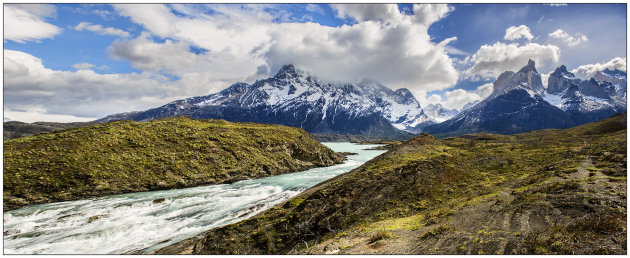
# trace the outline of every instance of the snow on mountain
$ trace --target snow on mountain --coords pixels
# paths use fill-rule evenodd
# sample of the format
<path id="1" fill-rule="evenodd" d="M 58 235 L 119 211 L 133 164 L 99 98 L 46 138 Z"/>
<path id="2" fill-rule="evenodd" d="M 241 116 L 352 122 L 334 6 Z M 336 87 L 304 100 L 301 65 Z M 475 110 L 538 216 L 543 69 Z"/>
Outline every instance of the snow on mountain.
<path id="1" fill-rule="evenodd" d="M 297 69 L 292 65 L 286 65 L 273 77 L 257 81 L 252 84 L 236 83 L 224 90 L 210 95 L 185 99 L 172 102 L 159 108 L 148 110 L 139 114 L 133 114 L 128 119 L 143 121 L 167 116 L 188 115 L 197 118 L 219 118 L 236 121 L 275 123 L 305 128 L 308 132 L 349 134 L 378 133 L 394 133 L 395 128 L 419 134 L 419 125 L 430 120 L 424 113 L 419 103 L 408 89 L 393 90 L 378 83 L 367 79 L 354 82 L 332 82 L 321 80 L 307 72 Z M 108 122 L 107 117 L 99 121 Z M 115 116 L 117 120 L 121 116 Z"/>
<path id="2" fill-rule="evenodd" d="M 456 115 L 460 112 L 459 110 L 455 109 L 449 109 L 444 107 L 440 104 L 436 104 L 431 104 L 427 105 L 424 109 L 425 114 L 433 121 L 436 123 L 440 123 L 447 120 Z"/>
<path id="3" fill-rule="evenodd" d="M 536 70 L 534 61 L 529 60 L 528 64 L 517 72 L 507 71 L 501 74 L 494 83 L 494 91 L 490 96 L 477 104 L 463 111 L 457 115 L 439 124 L 429 126 L 424 129 L 428 132 L 440 136 L 450 136 L 468 133 L 483 132 L 510 134 L 545 128 L 565 128 L 573 125 L 572 120 L 559 108 L 542 99 L 545 91 L 540 75 Z"/>
<path id="4" fill-rule="evenodd" d="M 589 80 L 572 79 L 566 89 L 553 84 L 560 84 L 562 80 L 552 74 L 549 78 L 549 88 L 553 87 L 562 90 L 554 94 L 549 94 L 545 97 L 551 104 L 551 100 L 556 100 L 559 107 L 569 115 L 577 124 L 581 124 L 600 120 L 608 117 L 616 113 L 626 112 L 626 90 L 625 73 L 619 70 L 611 71 L 607 69 L 606 70 L 597 72 L 595 76 Z"/>
<path id="5" fill-rule="evenodd" d="M 618 97 L 625 100 L 626 96 L 627 84 L 626 73 L 622 71 L 616 69 L 612 71 L 608 69 L 598 72 L 592 77 L 599 82 L 610 82 L 614 87 Z"/>
<path id="6" fill-rule="evenodd" d="M 453 117 L 439 124 L 429 126 L 425 128 L 427 132 L 445 136 L 484 131 L 495 133 L 509 134 L 539 129 L 552 128 L 565 128 L 606 118 L 616 113 L 626 112 L 626 91 L 625 72 L 605 70 L 597 73 L 595 77 L 588 80 L 582 80 L 577 78 L 562 65 L 555 70 L 548 78 L 548 85 L 546 89 L 542 86 L 540 74 L 536 71 L 534 62 L 530 60 L 527 65 L 517 72 L 507 71 L 501 74 L 494 83 L 494 92 L 486 99 Z"/>

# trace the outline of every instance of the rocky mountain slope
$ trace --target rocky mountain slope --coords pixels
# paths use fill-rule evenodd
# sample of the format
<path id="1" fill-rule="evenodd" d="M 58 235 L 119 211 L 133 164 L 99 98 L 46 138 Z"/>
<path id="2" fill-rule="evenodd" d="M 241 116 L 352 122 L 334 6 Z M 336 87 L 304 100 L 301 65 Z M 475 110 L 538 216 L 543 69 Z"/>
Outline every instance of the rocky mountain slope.
<path id="1" fill-rule="evenodd" d="M 433 123 L 440 123 L 445 121 L 451 118 L 459 113 L 460 111 L 456 109 L 449 109 L 444 107 L 440 104 L 436 104 L 431 104 L 427 105 L 424 109 L 425 114 L 430 118 Z"/>
<path id="2" fill-rule="evenodd" d="M 567 71 L 565 66 L 560 66 L 550 75 L 546 94 L 543 94 L 543 98 L 550 103 L 560 108 L 577 124 L 581 124 L 599 120 L 610 116 L 616 113 L 621 113 L 626 112 L 626 84 L 625 73 L 619 70 L 611 71 L 607 69 L 599 72 L 589 80 L 582 80 L 577 78 L 571 73 Z"/>
<path id="3" fill-rule="evenodd" d="M 459 135 L 468 133 L 483 132 L 506 134 L 510 134 L 545 128 L 567 128 L 575 125 L 574 121 L 564 112 L 559 108 L 550 104 L 541 97 L 545 90 L 542 84 L 541 78 L 536 69 L 534 61 L 530 60 L 528 64 L 516 72 L 508 71 L 501 74 L 494 83 L 494 91 L 489 97 L 472 107 L 462 112 L 450 119 L 442 123 L 425 127 L 426 132 L 441 137 Z"/>
<path id="4" fill-rule="evenodd" d="M 100 120 L 100 122 L 123 120 L 147 121 L 151 119 L 182 115 L 190 116 L 194 118 L 212 118 L 228 120 L 279 124 L 302 128 L 312 133 L 327 134 L 341 134 L 375 136 L 394 138 L 409 138 L 411 135 L 401 130 L 414 133 L 420 131 L 416 126 L 429 119 L 423 112 L 419 102 L 415 99 L 409 90 L 402 88 L 395 91 L 368 79 L 352 83 L 325 82 L 291 65 L 286 65 L 274 77 L 257 81 L 253 84 L 237 83 L 222 91 L 214 94 L 175 101 L 166 105 L 146 111 L 112 115 Z"/>
<path id="5" fill-rule="evenodd" d="M 200 254 L 626 254 L 627 227 L 626 223 L 627 183 L 627 120 L 624 113 L 602 121 L 562 130 L 543 130 L 513 135 L 476 134 L 439 140 L 425 133 L 403 143 L 352 171 L 324 182 L 283 203 L 247 220 L 213 230 L 154 252 L 161 254 L 189 253 Z"/>
<path id="6" fill-rule="evenodd" d="M 540 74 L 536 70 L 534 61 L 530 60 L 527 65 L 522 68 L 517 72 L 507 71 L 501 74 L 494 83 L 494 91 L 490 96 L 472 107 L 439 124 L 428 126 L 424 130 L 439 137 L 454 136 L 469 133 L 484 132 L 504 134 L 511 134 L 540 129 L 555 128 L 566 128 L 607 118 L 614 114 L 626 112 L 625 85 L 625 73 L 617 70 L 600 72 L 596 75 L 602 82 L 595 79 L 585 80 L 578 79 L 563 66 L 558 67 L 548 78 L 548 88 L 543 87 Z"/>
<path id="7" fill-rule="evenodd" d="M 226 183 L 252 178 L 257 178 L 303 170 L 319 166 L 328 166 L 342 162 L 344 158 L 318 142 L 302 129 L 276 125 L 228 122 L 223 120 L 197 120 L 184 117 L 175 117 L 147 122 L 122 121 L 9 140 L 4 142 L 4 209 L 11 209 L 30 204 L 71 200 L 129 192 L 188 187 L 201 185 Z"/>

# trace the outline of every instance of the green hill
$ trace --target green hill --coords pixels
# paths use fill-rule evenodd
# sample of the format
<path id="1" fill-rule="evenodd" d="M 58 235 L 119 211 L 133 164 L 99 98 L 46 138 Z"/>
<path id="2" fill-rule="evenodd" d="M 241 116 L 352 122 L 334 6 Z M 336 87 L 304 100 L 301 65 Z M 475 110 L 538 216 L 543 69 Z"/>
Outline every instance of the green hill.
<path id="1" fill-rule="evenodd" d="M 199 254 L 566 254 L 626 254 L 626 195 L 627 123 L 625 114 L 594 123 L 563 130 L 544 130 L 512 135 L 475 134 L 438 140 L 432 136 L 424 134 L 404 142 L 388 152 L 352 171 L 329 180 L 301 194 L 250 219 L 208 231 L 199 236 L 159 250 L 158 254 L 190 253 Z"/>
<path id="2" fill-rule="evenodd" d="M 128 192 L 178 188 L 212 184 L 227 183 L 250 178 L 257 178 L 297 171 L 319 166 L 329 166 L 343 161 L 343 157 L 318 142 L 302 129 L 276 125 L 247 123 L 233 123 L 222 120 L 198 120 L 185 117 L 175 117 L 147 122 L 119 121 L 106 124 L 72 129 L 56 133 L 42 134 L 4 141 L 4 209 L 11 209 L 30 204 L 70 200 Z"/>

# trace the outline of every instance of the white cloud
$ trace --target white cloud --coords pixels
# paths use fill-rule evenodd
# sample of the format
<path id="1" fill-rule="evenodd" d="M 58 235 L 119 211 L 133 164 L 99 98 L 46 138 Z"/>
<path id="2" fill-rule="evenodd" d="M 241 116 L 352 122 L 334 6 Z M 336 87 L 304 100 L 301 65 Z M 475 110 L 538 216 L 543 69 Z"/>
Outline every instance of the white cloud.
<path id="1" fill-rule="evenodd" d="M 453 11 L 455 7 L 444 4 L 414 4 L 413 7 L 414 17 L 417 22 L 423 25 L 428 26 L 446 16 L 452 11 Z"/>
<path id="2" fill-rule="evenodd" d="M 567 46 L 572 47 L 576 46 L 584 42 L 588 41 L 588 38 L 584 35 L 576 35 L 575 37 L 570 35 L 566 32 L 561 29 L 559 29 L 549 34 L 548 33 L 549 37 L 560 40 L 567 45 Z"/>
<path id="3" fill-rule="evenodd" d="M 96 24 L 92 24 L 88 22 L 82 22 L 80 23 L 74 27 L 75 30 L 80 31 L 86 30 L 98 33 L 100 35 L 108 35 L 121 37 L 125 38 L 130 36 L 130 34 L 126 31 L 110 27 L 103 27 L 100 25 Z"/>
<path id="4" fill-rule="evenodd" d="M 305 9 L 310 12 L 322 14 L 324 14 L 324 10 L 319 6 L 315 4 L 307 4 Z"/>
<path id="5" fill-rule="evenodd" d="M 56 9 L 54 5 L 48 4 L 10 4 L 11 6 L 25 11 L 31 14 L 41 17 L 55 17 L 56 15 Z"/>
<path id="6" fill-rule="evenodd" d="M 529 43 L 524 45 L 520 45 L 516 43 L 508 44 L 497 42 L 492 45 L 483 45 L 476 53 L 465 61 L 472 63 L 472 67 L 465 71 L 466 75 L 471 78 L 495 78 L 503 72 L 509 70 L 516 71 L 526 64 L 529 59 L 534 60 L 539 68 L 542 63 L 549 62 L 558 63 L 560 55 L 560 48 L 554 45 L 542 45 L 535 43 Z"/>
<path id="7" fill-rule="evenodd" d="M 44 21 L 44 18 L 54 15 L 55 11 L 54 7 L 48 5 L 26 4 L 14 5 L 16 4 L 4 4 L 4 40 L 11 40 L 19 43 L 23 43 L 27 41 L 34 41 L 38 42 L 42 39 L 51 38 L 61 32 L 60 28 Z"/>
<path id="8" fill-rule="evenodd" d="M 517 27 L 516 26 L 512 26 L 506 29 L 506 33 L 504 37 L 505 40 L 509 40 L 512 41 L 517 40 L 521 38 L 524 38 L 530 41 L 534 38 L 530 30 L 530 28 L 525 25 L 521 25 Z"/>
<path id="9" fill-rule="evenodd" d="M 367 77 L 394 88 L 407 87 L 417 96 L 429 91 L 447 89 L 457 82 L 458 74 L 446 52 L 447 43 L 455 41 L 455 36 L 434 44 L 427 32 L 429 24 L 448 14 L 452 8 L 445 5 L 414 5 L 414 15 L 406 15 L 391 7 L 396 5 L 376 5 L 391 11 L 387 16 L 353 10 L 347 12 L 358 17 L 378 18 L 338 27 L 330 27 L 312 23 L 277 23 L 277 17 L 257 6 L 211 5 L 212 15 L 192 11 L 177 5 L 169 7 L 162 5 L 125 5 L 114 6 L 118 13 L 141 25 L 147 30 L 134 38 L 117 40 L 107 49 L 111 57 L 126 60 L 143 73 L 115 74 L 99 74 L 92 71 L 96 66 L 87 63 L 74 65 L 77 71 L 59 71 L 44 67 L 41 60 L 24 52 L 5 50 L 5 112 L 37 113 L 43 116 L 60 115 L 88 118 L 102 117 L 109 114 L 134 110 L 142 110 L 164 104 L 172 100 L 213 93 L 237 81 L 250 81 L 274 74 L 283 65 L 291 63 L 326 80 L 351 80 Z M 78 27 L 101 32 L 104 28 L 84 23 Z M 201 53 L 192 53 L 190 47 L 207 49 Z M 179 79 L 173 80 L 160 74 L 176 75 Z M 171 8 L 176 8 L 182 15 L 175 15 Z M 161 37 L 163 42 L 155 42 L 155 36 Z"/>
<path id="10" fill-rule="evenodd" d="M 553 71 L 552 71 L 548 73 L 540 73 L 542 83 L 545 88 L 548 86 L 548 79 L 550 75 Z"/>
<path id="11" fill-rule="evenodd" d="M 444 107 L 451 109 L 455 109 L 460 110 L 467 104 L 471 102 L 477 101 L 481 101 L 486 98 L 491 94 L 493 90 L 493 86 L 491 83 L 487 83 L 478 87 L 475 91 L 468 91 L 461 89 L 450 91 L 445 93 L 446 100 L 443 104 Z"/>
<path id="12" fill-rule="evenodd" d="M 481 101 L 491 95 L 494 89 L 493 84 L 491 83 L 487 83 L 477 87 L 477 88 L 475 92 L 480 98 Z"/>
<path id="13" fill-rule="evenodd" d="M 147 73 L 111 74 L 98 74 L 91 70 L 65 71 L 53 70 L 45 67 L 40 59 L 24 52 L 9 50 L 4 50 L 4 88 L 5 114 L 10 114 L 12 119 L 20 121 L 46 120 L 60 118 L 53 121 L 81 121 L 103 117 L 110 114 L 135 110 L 143 110 L 165 104 L 170 101 L 190 96 L 203 95 L 217 87 L 226 87 L 222 83 L 192 84 L 190 79 L 171 81 L 159 75 Z M 191 78 L 196 82 L 203 81 L 199 78 Z"/>
<path id="14" fill-rule="evenodd" d="M 552 4 L 548 4 L 548 5 L 556 7 L 564 6 L 568 6 L 567 5 L 566 3 L 550 3 Z"/>
<path id="15" fill-rule="evenodd" d="M 597 71 L 601 71 L 607 68 L 611 70 L 618 69 L 623 71 L 627 71 L 626 63 L 627 59 L 624 57 L 617 57 L 605 63 L 601 63 L 589 64 L 580 66 L 570 71 L 577 77 L 583 79 L 589 79 L 597 73 Z"/>
<path id="16" fill-rule="evenodd" d="M 458 89 L 450 91 L 445 92 L 444 95 L 445 99 L 443 100 L 441 96 L 437 94 L 434 94 L 424 100 L 423 107 L 425 107 L 429 104 L 440 104 L 444 107 L 450 109 L 455 109 L 460 110 L 466 105 L 471 102 L 477 101 L 481 101 L 491 95 L 493 91 L 493 83 L 487 83 L 477 87 L 475 91 L 467 91 L 462 89 Z"/>
<path id="17" fill-rule="evenodd" d="M 84 62 L 80 62 L 82 63 L 77 63 L 72 66 L 74 69 L 81 70 L 87 70 L 92 68 L 96 66 L 95 65 L 88 63 Z"/>
<path id="18" fill-rule="evenodd" d="M 283 65 L 290 63 L 328 80 L 352 80 L 367 76 L 393 88 L 407 87 L 417 94 L 422 91 L 438 90 L 450 87 L 456 83 L 458 75 L 445 51 L 446 45 L 456 39 L 452 37 L 437 44 L 432 42 L 427 32 L 428 25 L 447 15 L 452 8 L 446 5 L 414 5 L 414 16 L 400 13 L 395 5 L 332 5 L 339 16 L 358 19 L 358 24 L 335 27 L 324 26 L 314 23 L 273 23 L 275 17 L 257 7 L 248 6 L 212 5 L 213 15 L 189 12 L 190 17 L 174 16 L 168 7 L 161 5 L 143 5 L 139 7 L 131 5 L 117 5 L 120 14 L 131 17 L 132 21 L 143 25 L 152 34 L 173 39 L 162 43 L 153 43 L 148 34 L 129 41 L 119 41 L 111 46 L 111 52 L 114 57 L 130 60 L 136 68 L 154 71 L 166 71 L 176 74 L 198 72 L 194 69 L 210 72 L 216 72 L 221 80 L 231 80 L 254 79 L 264 75 L 259 71 L 266 71 L 265 76 L 273 74 Z M 201 47 L 210 51 L 201 55 L 191 55 L 186 46 Z"/>
<path id="19" fill-rule="evenodd" d="M 342 18 L 351 18 L 358 22 L 361 22 L 369 20 L 375 21 L 380 20 L 386 20 L 391 17 L 395 17 L 399 12 L 395 4 L 334 4 L 330 6 L 332 6 L 336 13 L 337 17 Z"/>
<path id="20" fill-rule="evenodd" d="M 46 110 L 42 108 L 35 108 L 34 111 L 19 111 L 5 110 L 4 114 L 10 117 L 16 117 L 20 119 L 14 121 L 17 121 L 30 123 L 35 122 L 84 122 L 93 121 L 99 118 L 94 117 L 79 117 L 70 115 L 48 114 L 40 112 Z"/>

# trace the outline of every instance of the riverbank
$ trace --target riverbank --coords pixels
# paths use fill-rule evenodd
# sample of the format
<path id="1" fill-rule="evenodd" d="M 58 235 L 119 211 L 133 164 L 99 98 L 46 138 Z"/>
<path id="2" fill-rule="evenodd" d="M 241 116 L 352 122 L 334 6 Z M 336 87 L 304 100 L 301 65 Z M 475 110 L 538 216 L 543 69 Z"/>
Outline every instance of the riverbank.
<path id="1" fill-rule="evenodd" d="M 325 167 L 319 167 L 300 172 L 288 173 L 264 178 L 240 181 L 234 183 L 203 186 L 179 189 L 130 193 L 82 200 L 33 205 L 10 211 L 4 213 L 4 254 L 115 254 L 144 253 L 167 246 L 212 228 L 234 223 L 245 219 L 286 200 L 311 187 L 325 180 L 347 172 L 385 151 L 362 150 L 367 146 L 347 143 L 322 143 L 336 152 L 356 152 L 341 164 Z"/>
<path id="2" fill-rule="evenodd" d="M 344 157 L 318 142 L 302 129 L 270 124 L 234 123 L 221 120 L 198 120 L 185 117 L 175 117 L 145 122 L 119 121 L 106 124 L 77 128 L 55 133 L 42 134 L 4 141 L 4 211 L 34 204 L 74 200 L 122 193 L 181 188 L 204 185 L 229 183 L 241 180 L 264 177 L 342 163 Z"/>
<path id="3" fill-rule="evenodd" d="M 441 139 L 422 134 L 367 162 L 355 170 L 324 182 L 250 219 L 208 231 L 188 240 L 156 251 L 157 254 L 479 254 L 626 254 L 627 152 L 627 121 L 625 113 L 601 121 L 563 130 L 542 130 L 512 135 L 477 134 Z"/>

